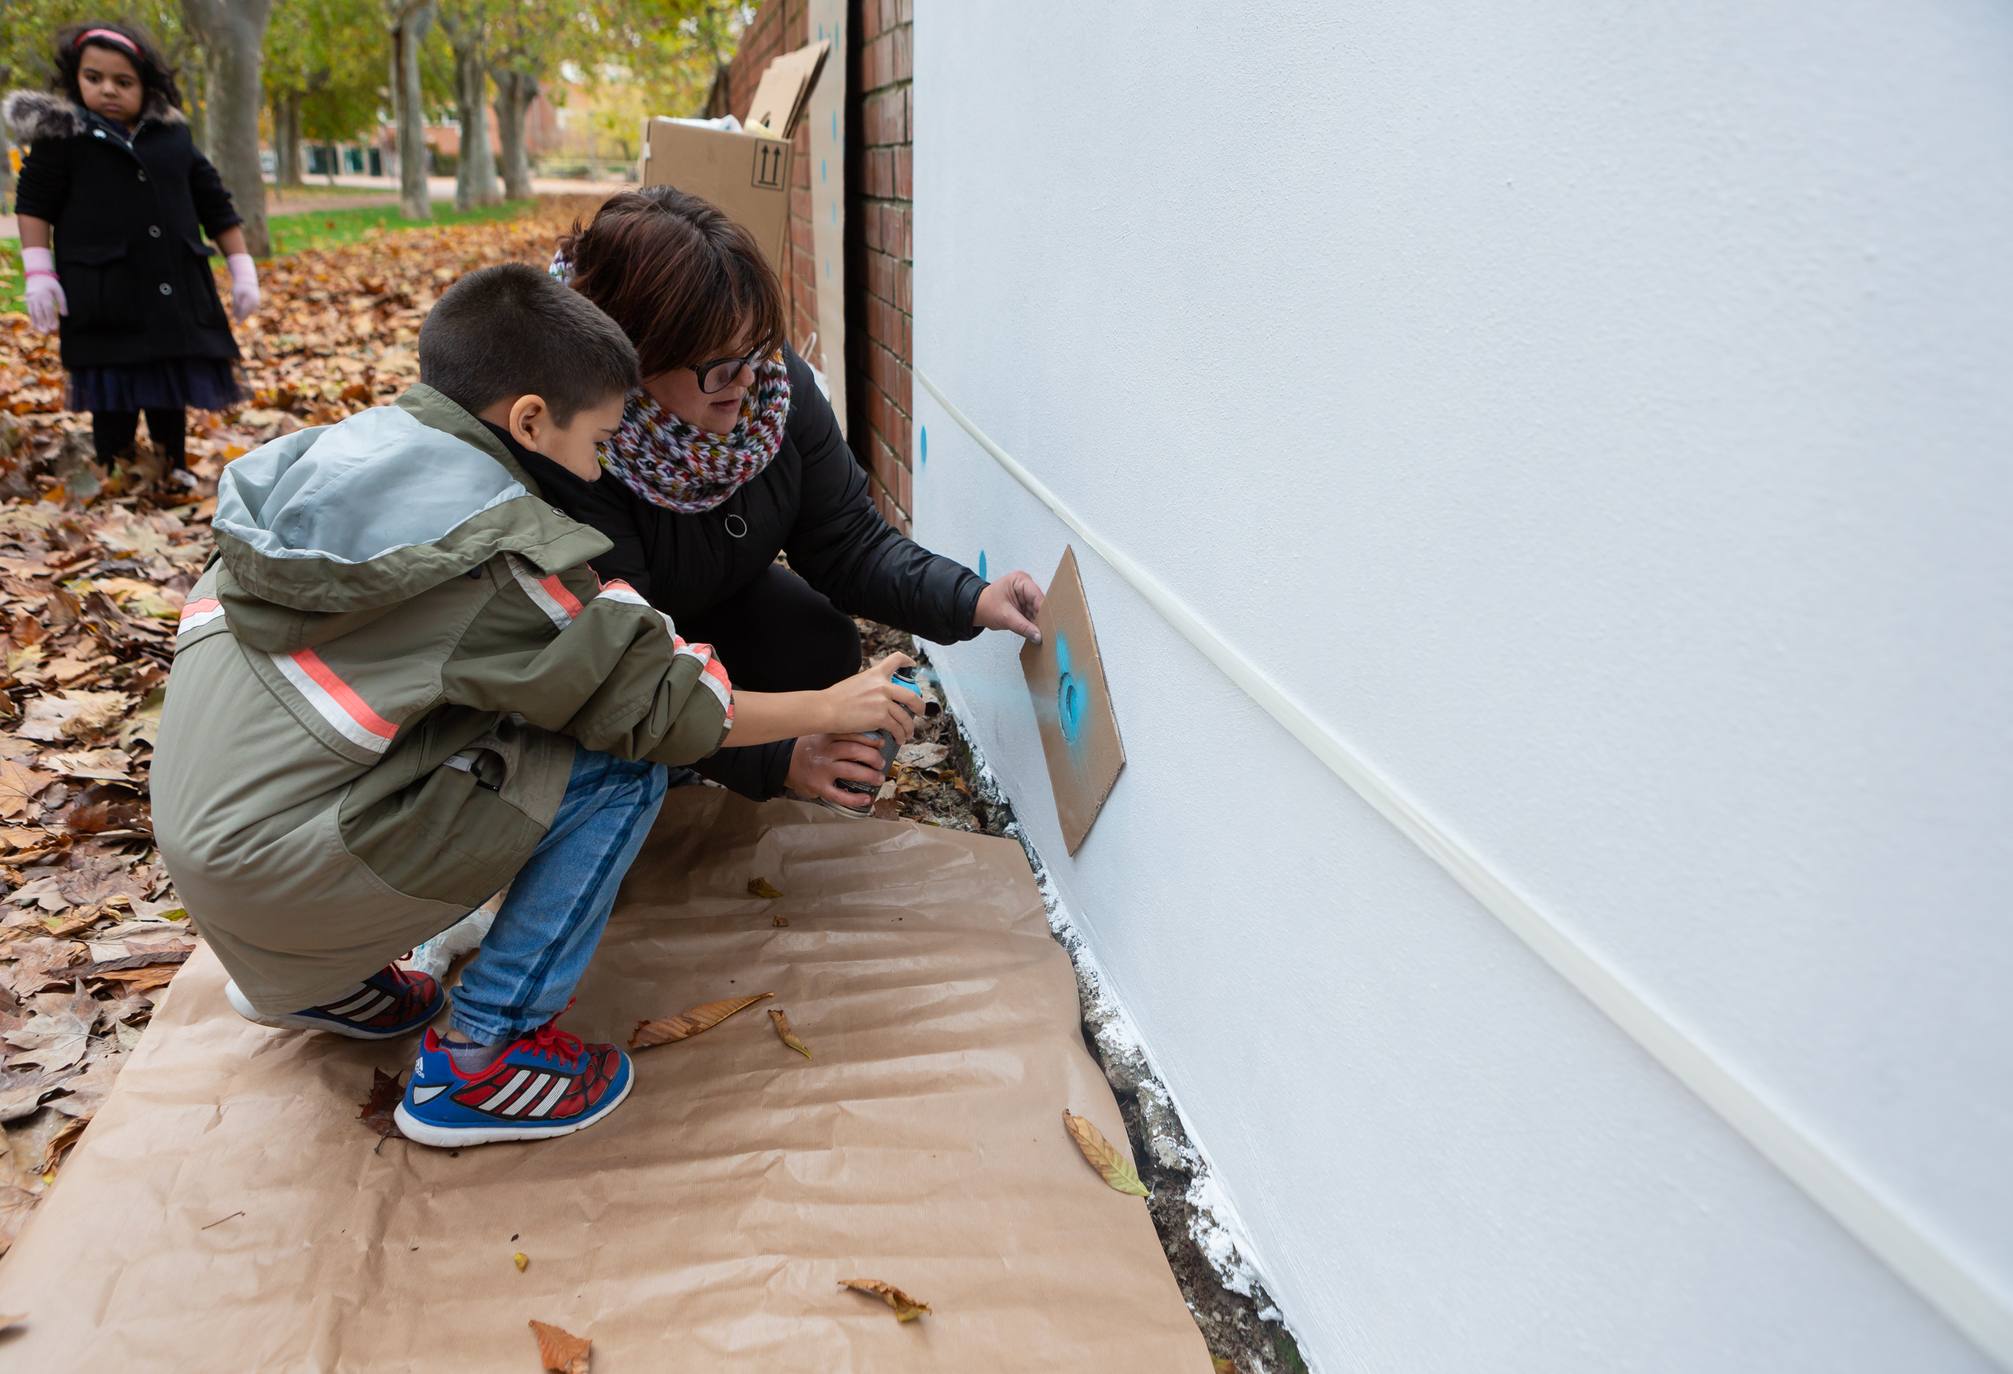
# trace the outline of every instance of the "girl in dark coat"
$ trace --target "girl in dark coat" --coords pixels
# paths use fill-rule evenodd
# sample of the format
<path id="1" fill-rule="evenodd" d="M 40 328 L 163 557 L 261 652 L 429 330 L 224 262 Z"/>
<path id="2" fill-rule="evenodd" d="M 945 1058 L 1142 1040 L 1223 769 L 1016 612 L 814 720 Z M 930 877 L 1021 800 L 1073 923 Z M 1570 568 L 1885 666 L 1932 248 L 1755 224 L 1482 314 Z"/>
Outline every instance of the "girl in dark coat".
<path id="1" fill-rule="evenodd" d="M 67 28 L 58 34 L 53 94 L 23 91 L 8 96 L 3 110 L 16 140 L 31 147 L 18 179 L 17 204 L 30 322 L 45 332 L 61 327 L 61 358 L 69 373 L 71 409 L 91 412 L 97 456 L 106 463 L 129 453 L 143 411 L 154 447 L 176 468 L 184 461 L 186 408 L 221 409 L 242 399 L 235 366 L 239 354 L 216 291 L 203 231 L 228 254 L 234 316 L 241 321 L 259 304 L 257 274 L 230 197 L 213 165 L 193 147 L 171 73 L 150 40 L 128 25 L 101 23 Z"/>
<path id="2" fill-rule="evenodd" d="M 527 458 L 548 500 L 611 538 L 615 549 L 594 564 L 604 579 L 624 579 L 673 619 L 686 638 L 709 641 L 746 687 L 771 691 L 814 690 L 857 672 L 861 646 L 849 613 L 865 615 L 940 643 L 963 641 L 991 628 L 1035 638 L 1042 593 L 1032 577 L 1018 570 L 994 582 L 919 546 L 886 524 L 868 496 L 866 477 L 806 363 L 783 343 L 782 288 L 752 236 L 703 199 L 661 186 L 615 196 L 563 242 L 553 270 L 617 320 L 638 348 L 644 382 L 631 397 L 618 435 L 600 448 L 605 480 L 587 483 Z M 883 779 L 879 745 L 861 736 L 820 736 L 716 752 L 697 771 L 757 800 L 788 793 L 862 812 L 872 798 L 836 786 L 842 780 L 873 788 Z"/>

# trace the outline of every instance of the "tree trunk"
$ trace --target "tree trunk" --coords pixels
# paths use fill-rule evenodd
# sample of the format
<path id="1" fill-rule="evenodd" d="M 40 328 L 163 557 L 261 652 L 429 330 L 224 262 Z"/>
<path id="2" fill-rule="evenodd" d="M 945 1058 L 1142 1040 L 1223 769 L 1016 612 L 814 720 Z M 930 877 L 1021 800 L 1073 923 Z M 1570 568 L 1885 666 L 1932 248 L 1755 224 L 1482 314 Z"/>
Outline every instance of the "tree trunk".
<path id="1" fill-rule="evenodd" d="M 208 113 L 209 93 L 212 84 L 208 68 L 210 60 L 204 51 L 198 49 L 181 69 L 187 77 L 182 83 L 185 106 L 185 116 L 195 148 L 207 156 L 211 150 Z"/>
<path id="2" fill-rule="evenodd" d="M 492 72 L 496 87 L 495 107 L 505 197 L 512 200 L 528 199 L 533 195 L 527 144 L 526 113 L 539 92 L 537 78 L 528 72 L 498 68 Z"/>
<path id="3" fill-rule="evenodd" d="M 462 212 L 480 205 L 495 205 L 499 198 L 487 127 L 487 74 L 482 52 L 483 34 L 481 25 L 469 24 L 449 29 L 455 58 L 457 107 L 460 129 L 460 147 L 457 167 L 455 204 Z"/>
<path id="4" fill-rule="evenodd" d="M 266 224 L 265 186 L 259 152 L 259 115 L 264 102 L 261 89 L 262 43 L 272 0 L 182 0 L 184 16 L 190 27 L 202 36 L 209 58 L 206 75 L 211 156 L 240 216 L 247 244 L 254 256 L 267 256 L 270 248 Z"/>
<path id="5" fill-rule="evenodd" d="M 306 184 L 301 130 L 303 93 L 291 92 L 275 100 L 273 115 L 274 140 L 276 152 L 276 183 L 284 189 L 300 189 Z"/>
<path id="6" fill-rule="evenodd" d="M 401 211 L 408 219 L 430 219 L 430 198 L 427 183 L 427 160 L 419 56 L 420 46 L 435 14 L 431 0 L 400 0 L 393 15 L 392 44 L 394 113 L 397 129 Z"/>

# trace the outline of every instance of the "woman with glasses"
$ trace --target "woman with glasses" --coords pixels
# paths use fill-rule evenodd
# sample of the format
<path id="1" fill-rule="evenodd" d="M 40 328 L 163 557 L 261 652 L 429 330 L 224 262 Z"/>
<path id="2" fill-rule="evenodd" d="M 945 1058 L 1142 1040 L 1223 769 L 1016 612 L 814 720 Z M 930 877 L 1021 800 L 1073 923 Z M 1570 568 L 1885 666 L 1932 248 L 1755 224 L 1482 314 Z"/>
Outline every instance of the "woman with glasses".
<path id="1" fill-rule="evenodd" d="M 860 648 L 853 612 L 943 644 L 999 628 L 1033 639 L 1042 595 L 1032 576 L 1017 570 L 992 583 L 953 560 L 934 555 L 888 526 L 869 498 L 865 472 L 848 447 L 808 365 L 785 343 L 782 289 L 752 236 L 705 200 L 664 186 L 616 195 L 562 241 L 551 269 L 619 322 L 638 350 L 644 385 L 630 397 L 618 434 L 600 448 L 604 479 L 587 483 L 534 456 L 528 461 L 548 501 L 611 538 L 614 548 L 593 565 L 605 581 L 624 580 L 672 619 L 685 639 L 710 642 L 738 685 L 761 691 L 818 690 L 858 671 Z M 788 793 L 863 815 L 883 777 L 879 744 L 863 736 L 818 736 L 716 752 L 697 771 L 757 800 Z"/>

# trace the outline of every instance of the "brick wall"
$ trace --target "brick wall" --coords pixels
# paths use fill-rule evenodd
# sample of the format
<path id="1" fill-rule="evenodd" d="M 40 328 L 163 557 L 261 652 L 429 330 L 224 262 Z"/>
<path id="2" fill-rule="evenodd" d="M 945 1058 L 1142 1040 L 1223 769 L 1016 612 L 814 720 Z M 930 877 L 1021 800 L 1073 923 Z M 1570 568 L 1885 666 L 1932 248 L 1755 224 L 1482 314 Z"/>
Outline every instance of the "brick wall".
<path id="1" fill-rule="evenodd" d="M 911 445 L 911 131 L 912 127 L 911 32 L 914 0 L 848 0 L 847 51 L 828 58 L 848 73 L 846 127 L 847 403 L 849 444 L 870 473 L 870 487 L 884 516 L 908 530 L 912 506 Z M 745 118 L 762 71 L 774 57 L 808 42 L 805 0 L 767 0 L 747 30 L 726 81 L 727 108 Z M 784 271 L 791 342 L 801 345 L 818 326 L 812 228 L 808 123 L 797 134 L 796 182 L 792 192 L 790 245 Z"/>
<path id="2" fill-rule="evenodd" d="M 818 327 L 811 212 L 809 126 L 802 120 L 793 140 L 796 149 L 790 211 L 790 233 L 781 270 L 786 296 L 785 318 L 791 344 L 801 347 Z M 729 70 L 726 93 L 729 111 L 746 119 L 762 72 L 774 57 L 807 43 L 807 10 L 804 0 L 769 0 L 746 30 L 736 57 Z"/>
<path id="3" fill-rule="evenodd" d="M 911 144 L 913 104 L 911 40 L 914 0 L 855 0 L 856 24 L 849 109 L 854 136 L 849 139 L 849 276 L 848 329 L 851 346 L 849 404 L 854 452 L 870 467 L 876 501 L 893 524 L 908 530 L 912 506 L 912 199 Z"/>

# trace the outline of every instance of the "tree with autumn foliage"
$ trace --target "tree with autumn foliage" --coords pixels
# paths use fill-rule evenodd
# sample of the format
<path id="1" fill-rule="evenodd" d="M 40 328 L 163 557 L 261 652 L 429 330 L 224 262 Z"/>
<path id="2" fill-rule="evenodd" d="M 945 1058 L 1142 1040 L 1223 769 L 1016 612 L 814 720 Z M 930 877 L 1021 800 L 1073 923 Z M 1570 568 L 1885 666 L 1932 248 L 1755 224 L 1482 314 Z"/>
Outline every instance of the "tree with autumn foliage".
<path id="1" fill-rule="evenodd" d="M 304 144 L 343 142 L 375 129 L 386 91 L 385 53 L 375 44 L 357 42 L 358 35 L 374 32 L 378 24 L 379 0 L 276 0 L 267 33 L 266 91 L 276 162 L 276 183 L 283 188 L 299 187 L 305 178 L 301 150 Z"/>

